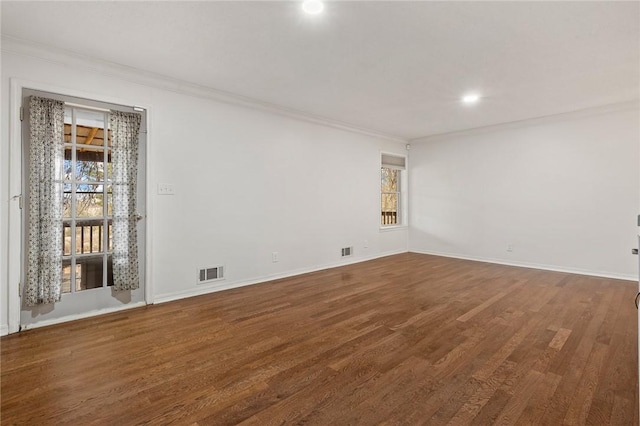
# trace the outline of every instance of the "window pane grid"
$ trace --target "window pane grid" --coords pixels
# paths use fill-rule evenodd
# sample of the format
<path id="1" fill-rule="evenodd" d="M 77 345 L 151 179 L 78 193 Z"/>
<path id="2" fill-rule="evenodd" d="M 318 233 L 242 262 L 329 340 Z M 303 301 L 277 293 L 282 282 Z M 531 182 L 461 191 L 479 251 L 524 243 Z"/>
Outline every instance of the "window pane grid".
<path id="1" fill-rule="evenodd" d="M 400 207 L 401 205 L 401 194 L 400 187 L 401 170 L 387 167 L 381 167 L 381 225 L 396 225 L 401 223 Z"/>
<path id="2" fill-rule="evenodd" d="M 108 143 L 106 148 L 104 138 L 105 126 L 108 122 L 108 114 L 68 106 L 65 116 L 65 141 L 63 215 L 63 292 L 74 292 L 113 284 L 111 260 L 111 253 L 113 249 L 112 212 L 112 197 L 110 184 L 111 164 L 110 134 L 108 130 Z"/>

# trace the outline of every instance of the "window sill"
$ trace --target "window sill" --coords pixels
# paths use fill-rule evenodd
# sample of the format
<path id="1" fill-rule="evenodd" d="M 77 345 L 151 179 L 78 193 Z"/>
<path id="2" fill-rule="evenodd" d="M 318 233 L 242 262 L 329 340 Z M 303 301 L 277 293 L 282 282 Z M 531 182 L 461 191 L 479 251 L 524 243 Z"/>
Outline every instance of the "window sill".
<path id="1" fill-rule="evenodd" d="M 394 231 L 405 230 L 409 227 L 406 225 L 388 225 L 386 226 L 381 226 L 379 229 L 380 232 L 387 232 Z"/>

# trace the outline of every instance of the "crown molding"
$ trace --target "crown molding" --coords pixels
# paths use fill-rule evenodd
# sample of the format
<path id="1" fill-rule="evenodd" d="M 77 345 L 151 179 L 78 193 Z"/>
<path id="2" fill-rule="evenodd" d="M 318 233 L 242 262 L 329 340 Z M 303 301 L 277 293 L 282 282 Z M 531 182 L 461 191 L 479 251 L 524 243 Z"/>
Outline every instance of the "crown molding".
<path id="1" fill-rule="evenodd" d="M 408 140 L 373 129 L 365 128 L 338 120 L 239 95 L 133 67 L 99 59 L 68 50 L 50 46 L 10 36 L 2 35 L 0 49 L 3 53 L 9 53 L 34 58 L 52 63 L 65 65 L 78 69 L 82 69 L 144 86 L 234 105 L 258 110 L 299 120 L 399 143 L 406 144 Z"/>
<path id="2" fill-rule="evenodd" d="M 537 117 L 485 126 L 469 129 L 432 135 L 411 139 L 409 143 L 417 143 L 444 140 L 454 137 L 479 135 L 499 131 L 562 121 L 587 117 L 615 112 L 640 109 L 640 100 L 635 99 L 616 103 L 603 105 L 577 110 Z"/>

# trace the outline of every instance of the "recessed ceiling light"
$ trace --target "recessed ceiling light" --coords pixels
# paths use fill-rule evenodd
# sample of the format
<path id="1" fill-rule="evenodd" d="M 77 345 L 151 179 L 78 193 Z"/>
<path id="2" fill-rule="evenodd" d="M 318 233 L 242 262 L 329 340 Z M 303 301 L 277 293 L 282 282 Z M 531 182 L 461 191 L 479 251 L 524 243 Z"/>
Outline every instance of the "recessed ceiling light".
<path id="1" fill-rule="evenodd" d="M 303 11 L 309 14 L 314 14 L 312 15 L 318 14 L 322 12 L 324 8 L 324 4 L 319 0 L 305 0 L 302 5 L 302 7 Z"/>
<path id="2" fill-rule="evenodd" d="M 481 97 L 477 94 L 473 93 L 472 94 L 468 94 L 464 96 L 463 95 L 462 101 L 466 104 L 473 104 L 478 102 L 480 98 Z"/>

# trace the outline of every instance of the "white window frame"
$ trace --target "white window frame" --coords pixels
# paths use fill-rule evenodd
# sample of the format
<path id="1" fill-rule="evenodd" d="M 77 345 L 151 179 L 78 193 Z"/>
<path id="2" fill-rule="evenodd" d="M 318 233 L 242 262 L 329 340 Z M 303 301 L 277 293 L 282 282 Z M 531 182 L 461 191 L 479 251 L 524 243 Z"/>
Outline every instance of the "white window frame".
<path id="1" fill-rule="evenodd" d="M 408 171 L 408 159 L 407 155 L 389 152 L 380 151 L 380 172 L 378 176 L 379 180 L 379 199 L 378 208 L 379 226 L 381 231 L 400 229 L 407 228 L 408 224 Z M 381 184 L 381 172 L 383 168 L 388 168 L 400 171 L 399 181 L 397 223 L 393 224 L 382 224 L 381 216 L 381 207 L 383 194 Z"/>

